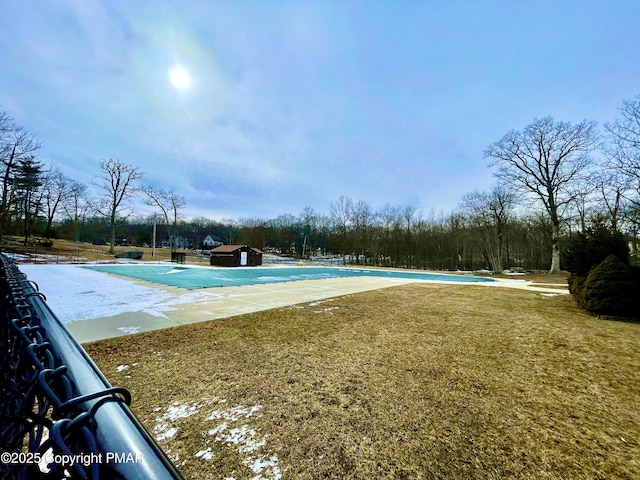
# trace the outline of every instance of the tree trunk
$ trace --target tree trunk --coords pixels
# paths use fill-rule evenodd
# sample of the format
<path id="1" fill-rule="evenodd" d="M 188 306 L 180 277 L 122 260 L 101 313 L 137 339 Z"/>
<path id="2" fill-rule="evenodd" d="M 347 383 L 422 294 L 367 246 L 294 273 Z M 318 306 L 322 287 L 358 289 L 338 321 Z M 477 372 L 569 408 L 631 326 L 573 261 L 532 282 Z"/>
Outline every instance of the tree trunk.
<path id="1" fill-rule="evenodd" d="M 559 236 L 559 232 L 560 228 L 558 222 L 553 222 L 551 228 L 552 230 L 551 234 L 552 252 L 552 258 L 551 265 L 549 273 L 560 273 L 560 255 Z"/>
<path id="2" fill-rule="evenodd" d="M 113 213 L 111 217 L 111 233 L 110 246 L 109 253 L 111 254 L 115 254 L 115 244 L 116 230 L 115 213 Z"/>

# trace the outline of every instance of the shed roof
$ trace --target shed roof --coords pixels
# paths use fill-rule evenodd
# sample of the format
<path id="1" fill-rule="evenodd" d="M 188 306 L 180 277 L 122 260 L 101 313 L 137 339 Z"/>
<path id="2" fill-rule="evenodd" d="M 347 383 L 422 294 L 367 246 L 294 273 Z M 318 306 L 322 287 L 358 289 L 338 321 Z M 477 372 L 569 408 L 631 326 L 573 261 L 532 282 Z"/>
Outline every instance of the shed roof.
<path id="1" fill-rule="evenodd" d="M 244 248 L 249 248 L 255 252 L 262 254 L 262 251 L 256 248 L 250 247 L 246 245 L 222 245 L 212 249 L 211 250 L 212 253 L 231 253 Z"/>

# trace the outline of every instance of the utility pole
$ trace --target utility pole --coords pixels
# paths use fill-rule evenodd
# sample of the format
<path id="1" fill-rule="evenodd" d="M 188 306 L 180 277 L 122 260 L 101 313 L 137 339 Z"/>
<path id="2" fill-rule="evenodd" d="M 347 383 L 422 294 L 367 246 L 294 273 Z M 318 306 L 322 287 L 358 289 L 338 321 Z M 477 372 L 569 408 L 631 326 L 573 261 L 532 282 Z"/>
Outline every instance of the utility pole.
<path id="1" fill-rule="evenodd" d="M 152 257 L 155 257 L 156 239 L 156 213 L 154 212 L 153 228 L 152 243 L 153 243 L 152 248 Z"/>

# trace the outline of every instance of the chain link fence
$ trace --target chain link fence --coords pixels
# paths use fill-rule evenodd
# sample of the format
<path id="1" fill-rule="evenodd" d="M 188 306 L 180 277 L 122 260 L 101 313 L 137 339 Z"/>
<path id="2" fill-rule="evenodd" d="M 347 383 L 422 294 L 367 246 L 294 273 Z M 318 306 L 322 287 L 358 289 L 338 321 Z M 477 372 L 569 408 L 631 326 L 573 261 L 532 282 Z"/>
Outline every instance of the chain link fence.
<path id="1" fill-rule="evenodd" d="M 45 297 L 31 281 L 4 255 L 0 255 L 0 291 L 2 306 L 0 313 L 0 479 L 178 479 L 182 478 L 170 461 L 130 411 L 131 396 L 125 388 L 112 387 L 94 363 L 47 306 Z"/>

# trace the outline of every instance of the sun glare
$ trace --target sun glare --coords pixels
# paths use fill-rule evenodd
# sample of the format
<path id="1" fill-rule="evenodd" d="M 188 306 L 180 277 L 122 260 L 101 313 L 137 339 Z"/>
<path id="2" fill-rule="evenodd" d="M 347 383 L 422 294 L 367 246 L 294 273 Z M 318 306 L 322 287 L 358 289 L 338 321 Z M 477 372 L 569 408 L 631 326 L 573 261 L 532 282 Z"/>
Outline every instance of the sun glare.
<path id="1" fill-rule="evenodd" d="M 191 78 L 187 70 L 180 66 L 174 66 L 169 72 L 169 78 L 173 86 L 179 90 L 183 90 L 189 87 L 191 83 Z"/>

